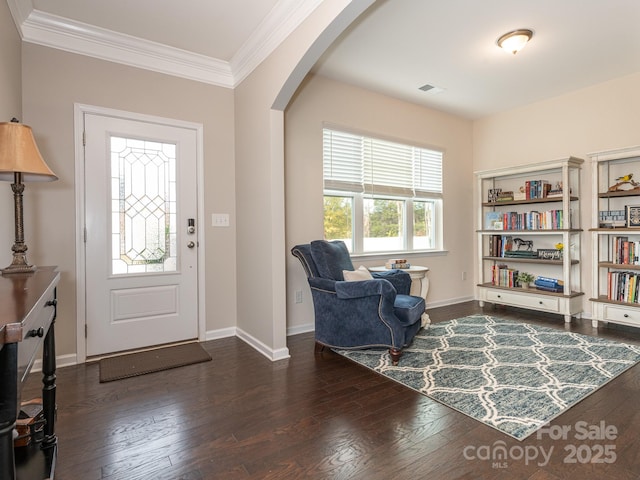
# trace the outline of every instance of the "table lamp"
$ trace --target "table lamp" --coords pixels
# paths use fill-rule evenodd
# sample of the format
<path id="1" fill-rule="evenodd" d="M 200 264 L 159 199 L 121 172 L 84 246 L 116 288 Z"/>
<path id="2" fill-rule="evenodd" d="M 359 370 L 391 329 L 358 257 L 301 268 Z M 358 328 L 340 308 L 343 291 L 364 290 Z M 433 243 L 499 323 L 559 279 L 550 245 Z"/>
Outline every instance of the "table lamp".
<path id="1" fill-rule="evenodd" d="M 23 206 L 22 199 L 24 188 L 23 182 L 38 181 L 52 181 L 57 180 L 57 176 L 52 172 L 43 159 L 35 142 L 31 127 L 21 124 L 14 118 L 9 122 L 0 123 L 0 180 L 13 182 L 11 186 L 14 196 L 15 234 L 15 242 L 12 248 L 13 254 L 13 259 L 10 265 L 1 271 L 3 275 L 15 273 L 29 273 L 35 270 L 36 266 L 28 264 L 26 257 L 27 246 L 24 242 L 23 213 Z"/>

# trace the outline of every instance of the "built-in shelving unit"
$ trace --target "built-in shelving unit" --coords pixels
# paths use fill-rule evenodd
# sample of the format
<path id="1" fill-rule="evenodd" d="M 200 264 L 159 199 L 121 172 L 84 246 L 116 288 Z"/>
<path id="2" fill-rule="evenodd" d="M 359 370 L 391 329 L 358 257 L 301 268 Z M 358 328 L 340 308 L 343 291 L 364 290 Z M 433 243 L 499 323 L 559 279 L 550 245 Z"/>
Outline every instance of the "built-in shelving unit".
<path id="1" fill-rule="evenodd" d="M 477 217 L 477 255 L 478 261 L 477 298 L 482 306 L 486 302 L 558 313 L 567 321 L 582 312 L 582 295 L 580 280 L 580 244 L 582 232 L 580 228 L 580 173 L 583 160 L 575 157 L 513 167 L 476 172 L 477 191 L 480 196 Z M 525 289 L 517 279 L 517 274 L 523 271 L 532 274 L 539 281 L 554 281 L 553 287 L 531 285 Z"/>
<path id="2" fill-rule="evenodd" d="M 593 253 L 592 264 L 592 326 L 597 327 L 599 322 L 610 322 L 640 327 L 640 146 L 595 153 L 589 155 L 592 165 L 592 214 L 591 225 Z"/>

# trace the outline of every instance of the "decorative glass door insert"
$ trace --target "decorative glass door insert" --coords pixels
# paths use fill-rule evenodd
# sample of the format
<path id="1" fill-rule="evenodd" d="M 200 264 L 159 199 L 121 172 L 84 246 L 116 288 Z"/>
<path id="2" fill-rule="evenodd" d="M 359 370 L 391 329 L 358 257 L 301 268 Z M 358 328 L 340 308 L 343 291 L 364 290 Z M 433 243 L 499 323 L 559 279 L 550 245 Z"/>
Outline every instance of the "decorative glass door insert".
<path id="1" fill-rule="evenodd" d="M 177 270 L 176 244 L 177 230 L 176 179 L 176 145 L 116 136 L 110 138 L 111 172 L 111 249 L 112 253 L 111 274 L 115 275 L 172 272 Z"/>

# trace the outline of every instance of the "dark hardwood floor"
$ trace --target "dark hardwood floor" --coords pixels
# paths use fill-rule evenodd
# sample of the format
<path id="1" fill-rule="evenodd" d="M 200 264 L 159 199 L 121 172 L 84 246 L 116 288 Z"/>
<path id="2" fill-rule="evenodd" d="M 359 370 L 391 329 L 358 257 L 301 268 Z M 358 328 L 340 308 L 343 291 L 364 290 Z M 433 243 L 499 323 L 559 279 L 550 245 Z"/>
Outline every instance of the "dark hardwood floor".
<path id="1" fill-rule="evenodd" d="M 289 337 L 290 359 L 272 363 L 236 337 L 204 343 L 214 361 L 100 385 L 97 363 L 58 369 L 58 425 L 59 451 L 55 480 L 219 479 L 477 479 L 640 479 L 640 366 L 635 366 L 554 420 L 551 426 L 572 428 L 566 440 L 534 435 L 520 442 L 328 351 L 314 353 L 313 333 Z M 565 329 L 562 317 L 489 306 L 482 310 L 473 302 L 428 310 L 434 323 L 478 312 L 482 312 Z M 640 330 L 609 327 L 593 331 L 588 320 L 573 320 L 570 329 L 640 345 Z M 613 439 L 576 439 L 577 422 L 592 430 L 604 423 L 618 430 Z M 32 374 L 22 398 L 38 395 L 39 374 Z M 486 459 L 502 445 L 507 451 L 506 459 Z M 589 463 L 607 459 L 610 463 Z"/>

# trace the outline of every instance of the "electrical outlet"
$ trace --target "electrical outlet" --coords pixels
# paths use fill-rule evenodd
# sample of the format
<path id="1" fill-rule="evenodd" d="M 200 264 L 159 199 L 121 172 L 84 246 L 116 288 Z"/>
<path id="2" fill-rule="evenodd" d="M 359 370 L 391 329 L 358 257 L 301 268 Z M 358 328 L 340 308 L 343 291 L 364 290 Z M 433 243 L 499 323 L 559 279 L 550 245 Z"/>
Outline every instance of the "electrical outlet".
<path id="1" fill-rule="evenodd" d="M 295 303 L 302 303 L 303 301 L 302 291 L 300 290 L 296 290 L 295 293 Z"/>

